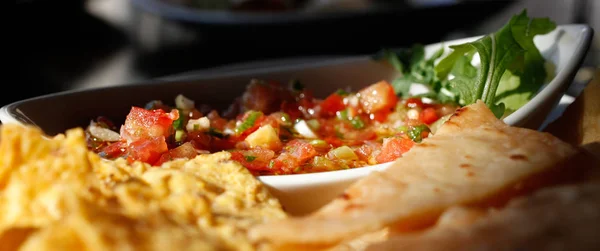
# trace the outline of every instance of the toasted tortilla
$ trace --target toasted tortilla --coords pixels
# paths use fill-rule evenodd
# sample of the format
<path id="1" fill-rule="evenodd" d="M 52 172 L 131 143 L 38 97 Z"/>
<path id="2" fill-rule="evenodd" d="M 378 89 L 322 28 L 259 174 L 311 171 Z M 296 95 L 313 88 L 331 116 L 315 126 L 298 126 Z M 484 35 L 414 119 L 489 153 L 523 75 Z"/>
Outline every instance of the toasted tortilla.
<path id="1" fill-rule="evenodd" d="M 593 79 L 584 89 L 574 102 L 567 107 L 562 116 L 550 124 L 544 130 L 573 145 L 588 145 L 594 142 L 600 142 L 600 98 L 600 68 L 595 70 L 595 75 Z"/>
<path id="2" fill-rule="evenodd" d="M 311 215 L 287 219 L 259 225 L 250 230 L 250 237 L 256 240 L 267 240 L 285 249 L 295 246 L 316 248 L 330 246 L 349 239 L 390 226 L 396 231 L 411 231 L 423 229 L 432 225 L 443 211 L 453 206 L 461 205 L 487 207 L 504 205 L 515 196 L 526 194 L 546 185 L 574 181 L 582 178 L 584 165 L 565 165 L 569 158 L 576 155 L 577 149 L 549 134 L 522 128 L 510 127 L 495 117 L 482 101 L 461 108 L 431 137 L 418 144 L 384 171 L 375 172 L 353 184 L 342 195 Z"/>
<path id="3" fill-rule="evenodd" d="M 471 224 L 460 224 L 447 223 L 441 224 L 424 233 L 392 236 L 389 240 L 369 246 L 366 250 L 407 250 L 416 251 L 425 250 L 429 251 L 442 250 L 476 250 L 480 251 L 493 250 L 596 250 L 600 244 L 600 239 L 596 237 L 600 230 L 600 199 L 600 183 L 583 184 L 543 189 L 532 196 L 513 200 L 506 208 L 475 219 Z"/>

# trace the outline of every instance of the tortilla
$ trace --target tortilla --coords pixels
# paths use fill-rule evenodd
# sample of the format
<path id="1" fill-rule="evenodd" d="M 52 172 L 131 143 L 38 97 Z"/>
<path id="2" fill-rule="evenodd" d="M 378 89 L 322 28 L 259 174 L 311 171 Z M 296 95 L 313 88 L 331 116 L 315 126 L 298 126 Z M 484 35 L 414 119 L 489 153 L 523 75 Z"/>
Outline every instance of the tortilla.
<path id="1" fill-rule="evenodd" d="M 456 224 L 448 223 L 442 224 L 422 234 L 402 235 L 393 236 L 387 241 L 369 246 L 366 250 L 408 250 L 415 251 L 426 250 L 430 251 L 443 250 L 476 250 L 480 251 L 497 250 L 596 250 L 600 244 L 600 239 L 596 237 L 600 230 L 600 199 L 600 182 L 580 185 L 556 187 L 544 189 L 536 193 L 532 196 L 513 200 L 505 209 L 491 212 L 486 217 L 478 217 L 472 224 Z"/>
<path id="2" fill-rule="evenodd" d="M 594 78 L 584 89 L 574 102 L 567 107 L 562 116 L 547 126 L 545 131 L 550 133 L 565 141 L 574 145 L 587 145 L 594 142 L 600 142 L 600 68 L 596 69 Z"/>
<path id="3" fill-rule="evenodd" d="M 578 153 L 577 149 L 549 134 L 522 128 L 510 127 L 495 117 L 483 102 L 479 101 L 474 104 L 461 108 L 431 137 L 418 144 L 385 170 L 381 172 L 375 172 L 353 184 L 342 195 L 311 215 L 275 221 L 257 226 L 250 230 L 250 237 L 256 240 L 267 240 L 283 248 L 292 246 L 317 247 L 327 247 L 363 234 L 391 226 L 394 231 L 411 231 L 423 229 L 432 225 L 443 211 L 450 207 L 458 205 L 481 206 L 502 206 L 514 196 L 526 194 L 546 185 L 575 181 L 583 178 L 585 165 L 563 165 Z"/>

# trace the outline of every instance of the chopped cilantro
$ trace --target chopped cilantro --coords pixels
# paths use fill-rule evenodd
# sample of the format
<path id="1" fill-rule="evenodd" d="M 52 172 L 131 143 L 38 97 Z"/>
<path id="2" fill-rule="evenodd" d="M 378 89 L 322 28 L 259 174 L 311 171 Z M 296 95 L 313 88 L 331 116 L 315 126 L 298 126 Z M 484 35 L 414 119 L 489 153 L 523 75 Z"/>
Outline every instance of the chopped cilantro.
<path id="1" fill-rule="evenodd" d="M 294 79 L 290 81 L 290 84 L 293 90 L 296 91 L 300 91 L 304 90 L 305 87 L 304 86 L 299 80 L 295 79 Z"/>
<path id="2" fill-rule="evenodd" d="M 365 127 L 365 123 L 358 117 L 356 117 L 351 120 L 350 121 L 351 125 L 356 129 L 361 129 Z"/>
<path id="3" fill-rule="evenodd" d="M 207 131 L 207 133 L 208 135 L 213 136 L 219 138 L 224 138 L 225 136 L 224 134 L 217 129 L 212 127 Z"/>
<path id="4" fill-rule="evenodd" d="M 419 143 L 421 142 L 423 138 L 422 137 L 423 132 L 428 132 L 430 131 L 428 127 L 426 125 L 422 124 L 422 125 L 415 126 L 410 128 L 408 132 L 408 135 L 413 142 Z"/>
<path id="5" fill-rule="evenodd" d="M 338 95 L 342 96 L 346 96 L 350 94 L 349 92 L 343 89 L 338 89 L 335 93 Z"/>
<path id="6" fill-rule="evenodd" d="M 348 118 L 348 111 L 349 110 L 346 109 L 336 112 L 337 118 L 341 120 L 347 120 Z"/>
<path id="7" fill-rule="evenodd" d="M 182 116 L 180 115 L 178 119 L 174 121 L 173 120 L 172 126 L 175 130 L 179 130 L 183 129 L 184 125 L 184 116 Z M 179 110 L 179 114 L 181 114 L 184 112 L 180 109 L 177 110 Z"/>

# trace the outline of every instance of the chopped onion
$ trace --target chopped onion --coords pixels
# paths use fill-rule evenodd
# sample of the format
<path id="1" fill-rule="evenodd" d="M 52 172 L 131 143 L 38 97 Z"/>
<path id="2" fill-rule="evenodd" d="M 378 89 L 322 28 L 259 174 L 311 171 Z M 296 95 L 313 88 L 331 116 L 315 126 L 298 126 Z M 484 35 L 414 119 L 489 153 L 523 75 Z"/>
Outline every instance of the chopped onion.
<path id="1" fill-rule="evenodd" d="M 307 123 L 305 120 L 301 120 L 295 124 L 294 127 L 294 128 L 298 133 L 299 134 L 305 138 L 318 138 L 318 137 Z"/>
<path id="2" fill-rule="evenodd" d="M 413 96 L 424 94 L 430 92 L 431 92 L 431 88 L 429 86 L 419 83 L 414 83 L 410 86 L 409 93 L 412 97 Z"/>
<path id="3" fill-rule="evenodd" d="M 328 152 L 327 156 L 331 159 L 335 159 L 354 160 L 358 160 L 358 156 L 356 154 L 350 147 L 346 146 L 343 146 L 336 148 Z"/>
<path id="4" fill-rule="evenodd" d="M 186 126 L 186 130 L 191 132 L 192 131 L 197 131 L 195 130 L 202 131 L 207 131 L 210 127 L 210 120 L 206 117 L 202 117 L 198 119 L 190 119 L 187 124 Z"/>
<path id="5" fill-rule="evenodd" d="M 415 109 L 410 109 L 407 113 L 407 117 L 410 119 L 415 120 L 419 119 L 419 112 Z"/>
<path id="6" fill-rule="evenodd" d="M 195 106 L 195 102 L 192 100 L 186 97 L 181 94 L 179 94 L 175 99 L 175 103 L 177 108 L 185 110 L 189 110 L 194 108 Z"/>
<path id="7" fill-rule="evenodd" d="M 110 142 L 120 141 L 120 134 L 116 132 L 109 129 L 105 128 L 95 125 L 95 123 L 92 123 L 88 128 L 91 135 L 103 141 Z"/>

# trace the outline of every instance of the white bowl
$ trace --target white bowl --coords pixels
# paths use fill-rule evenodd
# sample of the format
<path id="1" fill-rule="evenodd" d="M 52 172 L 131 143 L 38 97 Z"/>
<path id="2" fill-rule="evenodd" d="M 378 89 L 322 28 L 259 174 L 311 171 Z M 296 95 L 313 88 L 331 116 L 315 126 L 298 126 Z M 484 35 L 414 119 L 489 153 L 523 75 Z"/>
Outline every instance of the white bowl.
<path id="1" fill-rule="evenodd" d="M 152 99 L 172 100 L 177 94 L 182 93 L 200 103 L 210 103 L 222 108 L 243 92 L 246 84 L 252 78 L 259 78 L 286 81 L 292 78 L 300 79 L 306 87 L 315 90 L 316 97 L 322 97 L 338 89 L 349 86 L 356 90 L 382 79 L 390 81 L 397 77 L 397 72 L 389 66 L 373 61 L 370 54 L 365 56 L 339 58 L 315 62 L 287 63 L 283 61 L 261 63 L 259 68 L 252 66 L 237 66 L 231 71 L 207 72 L 137 84 L 77 91 L 71 91 L 47 95 L 13 103 L 0 108 L 0 122 L 5 123 L 16 123 L 37 125 L 48 134 L 52 135 L 73 127 L 86 125 L 94 116 L 105 115 L 111 118 L 124 118 L 131 105 L 141 105 Z M 571 83 L 587 52 L 594 31 L 587 25 L 571 25 L 559 25 L 556 30 L 548 34 L 536 37 L 534 41 L 546 59 L 555 64 L 556 70 L 554 78 L 541 89 L 531 101 L 504 119 L 507 124 L 515 126 L 538 129 L 553 108 L 559 101 Z M 307 214 L 320 207 L 343 192 L 347 186 L 371 172 L 387 168 L 391 163 L 352 169 L 318 173 L 258 177 L 279 199 L 289 213 L 295 215 Z M 481 36 L 466 38 L 425 46 L 427 57 L 442 46 L 447 46 L 475 40 Z"/>

